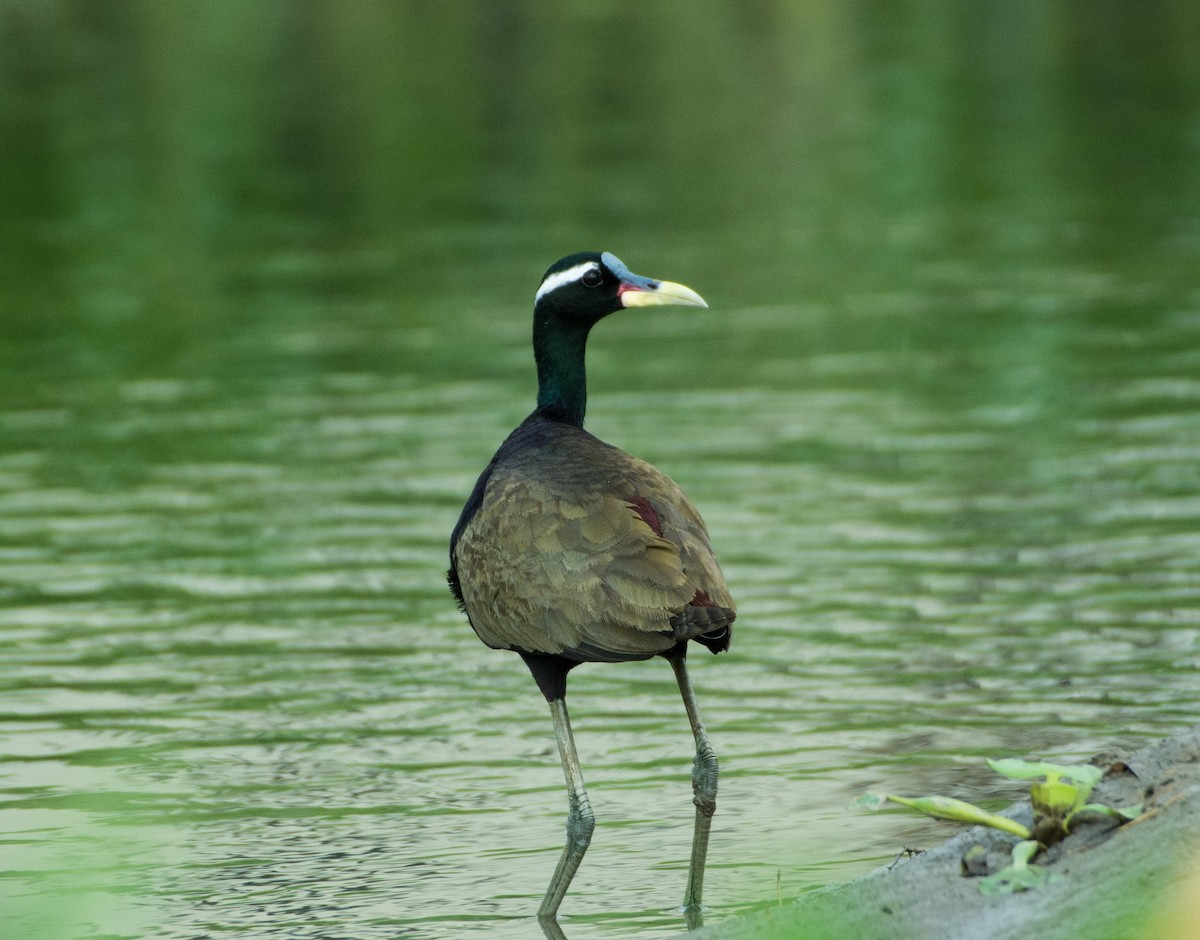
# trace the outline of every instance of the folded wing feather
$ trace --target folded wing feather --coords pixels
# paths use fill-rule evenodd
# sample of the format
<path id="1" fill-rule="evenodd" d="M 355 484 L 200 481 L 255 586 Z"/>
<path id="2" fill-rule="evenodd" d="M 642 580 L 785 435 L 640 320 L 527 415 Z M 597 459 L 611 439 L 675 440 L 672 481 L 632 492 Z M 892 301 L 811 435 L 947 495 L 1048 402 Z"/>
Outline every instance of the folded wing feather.
<path id="1" fill-rule="evenodd" d="M 596 659 L 644 658 L 669 649 L 678 641 L 679 615 L 700 592 L 713 604 L 733 609 L 701 519 L 677 485 L 654 467 L 593 439 L 604 451 L 576 456 L 574 472 L 562 473 L 561 453 L 554 475 L 541 474 L 538 464 L 496 468 L 486 488 L 483 503 L 457 543 L 456 557 L 467 609 L 479 636 L 491 646 Z M 661 536 L 647 520 L 647 505 L 652 508 Z"/>

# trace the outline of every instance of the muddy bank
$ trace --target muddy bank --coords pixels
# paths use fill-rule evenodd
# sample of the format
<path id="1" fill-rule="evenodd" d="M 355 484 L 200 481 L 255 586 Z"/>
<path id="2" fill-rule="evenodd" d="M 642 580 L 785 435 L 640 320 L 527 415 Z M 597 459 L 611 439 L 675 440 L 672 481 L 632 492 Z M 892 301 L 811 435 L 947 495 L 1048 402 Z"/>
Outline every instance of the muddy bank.
<path id="1" fill-rule="evenodd" d="M 975 827 L 928 851 L 843 885 L 832 886 L 756 914 L 682 935 L 679 940 L 896 940 L 1019 940 L 1087 937 L 1096 940 L 1198 940 L 1200 936 L 1200 730 L 1199 726 L 1131 753 L 1116 751 L 1099 754 L 1091 761 L 1108 772 L 1093 792 L 1091 801 L 1121 807 L 1144 802 L 1143 816 L 1121 825 L 1101 817 L 1077 821 L 1069 837 L 1034 860 L 1056 874 L 1051 883 L 1038 890 L 986 898 L 979 890 L 979 878 L 964 875 L 963 857 L 973 846 L 984 845 L 997 860 L 1018 838 L 990 829 Z M 1029 825 L 1033 814 L 1027 799 L 1003 813 Z"/>

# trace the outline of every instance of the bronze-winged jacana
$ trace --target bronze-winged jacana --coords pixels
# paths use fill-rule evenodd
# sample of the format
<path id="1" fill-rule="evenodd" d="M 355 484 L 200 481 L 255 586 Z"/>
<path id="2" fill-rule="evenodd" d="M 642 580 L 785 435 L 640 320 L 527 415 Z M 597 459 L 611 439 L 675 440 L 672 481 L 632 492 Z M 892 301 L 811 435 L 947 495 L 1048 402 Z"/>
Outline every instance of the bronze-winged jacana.
<path id="1" fill-rule="evenodd" d="M 503 443 L 477 481 L 451 537 L 448 583 L 477 634 L 487 646 L 519 653 L 549 703 L 569 794 L 566 845 L 538 912 L 542 919 L 553 919 L 590 842 L 594 820 L 573 739 L 565 701 L 567 672 L 583 662 L 620 662 L 665 656 L 674 671 L 697 746 L 692 775 L 696 815 L 685 911 L 699 912 L 707 845 L 717 790 L 717 762 L 698 711 L 685 663 L 688 641 L 695 640 L 716 654 L 728 648 L 735 611 L 701 517 L 678 486 L 653 466 L 601 441 L 583 429 L 586 397 L 585 348 L 590 329 L 602 318 L 624 308 L 673 304 L 706 307 L 700 295 L 683 285 L 636 276 L 612 254 L 588 252 L 565 257 L 548 269 L 535 296 L 533 342 L 538 375 L 537 407 Z"/>

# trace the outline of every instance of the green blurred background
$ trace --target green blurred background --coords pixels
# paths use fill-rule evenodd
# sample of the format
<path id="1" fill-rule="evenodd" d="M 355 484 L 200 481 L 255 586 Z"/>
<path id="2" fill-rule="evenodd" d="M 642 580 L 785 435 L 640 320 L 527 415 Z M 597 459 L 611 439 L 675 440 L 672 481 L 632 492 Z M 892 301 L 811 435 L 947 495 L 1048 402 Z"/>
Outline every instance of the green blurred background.
<path id="1" fill-rule="evenodd" d="M 612 250 L 639 273 L 689 283 L 712 308 L 613 317 L 592 336 L 590 428 L 674 475 L 705 513 L 742 614 L 730 654 L 696 660 L 695 681 L 724 771 L 708 881 L 709 922 L 867 869 L 944 831 L 903 817 L 857 817 L 845 804 L 870 786 L 1005 802 L 980 758 L 1008 754 L 1069 758 L 1167 733 L 1193 721 L 1200 618 L 1200 9 L 1194 2 L 563 2 L 289 2 L 0 0 L 0 903 L 18 937 L 524 937 L 561 843 L 565 801 L 545 707 L 517 658 L 484 649 L 455 610 L 442 581 L 447 535 L 479 469 L 533 402 L 529 307 L 542 270 L 576 249 Z M 651 662 L 574 673 L 571 707 L 600 828 L 563 912 L 571 938 L 665 936 L 677 931 L 690 832 L 690 735 L 668 669 Z"/>

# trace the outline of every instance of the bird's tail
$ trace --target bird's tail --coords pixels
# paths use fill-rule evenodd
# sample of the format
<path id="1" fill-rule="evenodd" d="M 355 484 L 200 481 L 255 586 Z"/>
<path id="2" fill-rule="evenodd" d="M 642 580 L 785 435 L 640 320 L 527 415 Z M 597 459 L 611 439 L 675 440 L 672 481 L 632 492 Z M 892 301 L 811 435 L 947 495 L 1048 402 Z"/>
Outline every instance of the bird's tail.
<path id="1" fill-rule="evenodd" d="M 732 632 L 731 628 L 736 616 L 735 609 L 712 605 L 690 605 L 672 617 L 671 623 L 675 637 L 681 640 L 694 639 L 714 653 L 722 652 L 728 649 Z"/>

